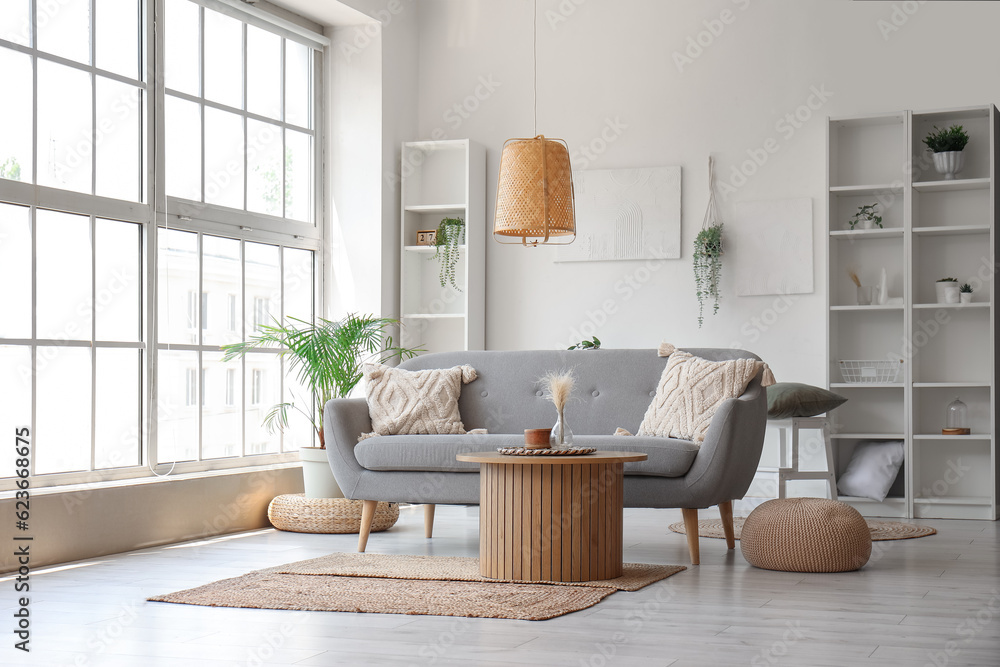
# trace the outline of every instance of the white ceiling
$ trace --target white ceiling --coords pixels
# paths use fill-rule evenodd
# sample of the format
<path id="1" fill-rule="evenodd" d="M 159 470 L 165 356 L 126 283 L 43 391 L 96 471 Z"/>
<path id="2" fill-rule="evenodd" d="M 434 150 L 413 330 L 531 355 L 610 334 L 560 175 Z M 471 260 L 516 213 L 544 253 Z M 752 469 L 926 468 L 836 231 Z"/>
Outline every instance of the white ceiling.
<path id="1" fill-rule="evenodd" d="M 271 4 L 283 8 L 310 20 L 325 26 L 357 25 L 372 22 L 371 18 L 356 10 L 336 0 L 267 0 Z"/>

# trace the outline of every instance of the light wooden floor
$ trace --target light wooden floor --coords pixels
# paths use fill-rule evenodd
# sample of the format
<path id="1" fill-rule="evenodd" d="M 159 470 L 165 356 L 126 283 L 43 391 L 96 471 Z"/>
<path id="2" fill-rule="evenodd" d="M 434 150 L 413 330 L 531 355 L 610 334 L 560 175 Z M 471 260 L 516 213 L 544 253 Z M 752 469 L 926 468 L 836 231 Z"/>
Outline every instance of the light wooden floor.
<path id="1" fill-rule="evenodd" d="M 940 531 L 935 537 L 877 544 L 872 561 L 861 572 L 820 575 L 771 572 L 748 567 L 738 550 L 728 553 L 723 540 L 701 539 L 701 565 L 636 593 L 618 592 L 589 609 L 544 622 L 483 619 L 213 608 L 144 602 L 147 596 L 195 586 L 260 568 L 355 548 L 357 536 L 307 535 L 266 530 L 84 561 L 33 575 L 32 614 L 33 631 L 30 655 L 12 649 L 13 581 L 0 581 L 0 665 L 119 666 L 123 667 L 257 665 L 585 665 L 688 666 L 725 665 L 853 666 L 1000 666 L 1000 535 L 996 523 L 973 521 L 925 521 Z M 370 537 L 369 552 L 477 555 L 478 507 L 439 507 L 434 539 L 424 540 L 421 507 L 405 508 L 395 529 Z M 625 510 L 625 561 L 684 564 L 687 557 L 685 538 L 665 529 L 681 515 L 674 510 Z"/>

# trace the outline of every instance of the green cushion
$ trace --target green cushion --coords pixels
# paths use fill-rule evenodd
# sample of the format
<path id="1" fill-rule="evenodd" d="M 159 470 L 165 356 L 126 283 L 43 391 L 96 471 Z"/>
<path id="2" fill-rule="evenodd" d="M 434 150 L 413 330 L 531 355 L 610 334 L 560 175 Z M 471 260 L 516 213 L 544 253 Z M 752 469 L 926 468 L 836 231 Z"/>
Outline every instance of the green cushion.
<path id="1" fill-rule="evenodd" d="M 794 417 L 810 417 L 830 411 L 849 399 L 821 388 L 805 384 L 782 382 L 767 387 L 768 413 L 768 418 L 775 419 L 782 419 Z"/>

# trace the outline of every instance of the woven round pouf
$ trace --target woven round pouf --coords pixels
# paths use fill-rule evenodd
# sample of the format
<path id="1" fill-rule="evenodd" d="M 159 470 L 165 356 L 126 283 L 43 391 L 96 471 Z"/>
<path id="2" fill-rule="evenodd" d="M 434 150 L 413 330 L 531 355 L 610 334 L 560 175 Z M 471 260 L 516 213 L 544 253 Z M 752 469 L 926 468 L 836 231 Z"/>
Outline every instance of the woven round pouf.
<path id="1" fill-rule="evenodd" d="M 343 498 L 306 498 L 304 494 L 288 494 L 275 497 L 268 506 L 268 518 L 274 527 L 284 531 L 310 533 L 358 533 L 360 529 L 363 503 L 361 500 L 351 500 Z M 378 502 L 371 528 L 372 532 L 384 531 L 393 526 L 399 518 L 399 508 L 397 503 Z"/>
<path id="2" fill-rule="evenodd" d="M 744 522 L 740 542 L 742 554 L 751 565 L 764 569 L 795 572 L 840 572 L 857 570 L 868 562 L 872 547 L 870 531 L 866 521 L 856 509 L 842 502 L 817 498 L 790 498 L 767 501 L 753 510 Z"/>

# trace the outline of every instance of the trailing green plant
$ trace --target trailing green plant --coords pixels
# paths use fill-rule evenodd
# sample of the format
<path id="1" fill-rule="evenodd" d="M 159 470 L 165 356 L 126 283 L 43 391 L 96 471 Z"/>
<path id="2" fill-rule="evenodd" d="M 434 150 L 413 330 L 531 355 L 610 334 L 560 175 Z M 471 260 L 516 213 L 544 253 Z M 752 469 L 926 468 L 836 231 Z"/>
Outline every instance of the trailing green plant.
<path id="1" fill-rule="evenodd" d="M 947 277 L 939 279 L 935 282 L 958 282 L 956 278 L 950 277 Z"/>
<path id="2" fill-rule="evenodd" d="M 393 359 L 408 359 L 423 350 L 394 346 L 392 336 L 385 330 L 400 323 L 393 319 L 349 314 L 339 321 L 319 319 L 316 324 L 289 317 L 290 324 L 261 325 L 258 332 L 246 341 L 223 346 L 223 362 L 238 360 L 254 350 L 279 348 L 281 356 L 289 358 L 288 373 L 294 372 L 298 382 L 312 393 L 312 414 L 301 406 L 311 401 L 301 398 L 298 404 L 294 401 L 275 404 L 264 417 L 264 424 L 270 432 L 284 429 L 288 426 L 289 411 L 293 409 L 304 415 L 310 422 L 317 433 L 322 447 L 326 447 L 323 436 L 323 407 L 331 398 L 346 398 L 362 378 L 361 364 L 374 361 L 383 363 Z"/>
<path id="3" fill-rule="evenodd" d="M 850 230 L 854 230 L 856 226 L 864 221 L 869 220 L 879 228 L 883 228 L 882 222 L 883 218 L 878 213 L 878 201 L 870 205 L 859 206 L 858 210 L 848 222 Z"/>
<path id="4" fill-rule="evenodd" d="M 435 244 L 436 248 L 434 258 L 440 261 L 440 272 L 439 277 L 441 286 L 445 287 L 449 284 L 458 291 L 462 291 L 456 281 L 456 274 L 455 270 L 460 254 L 459 246 L 465 241 L 465 221 L 461 218 L 444 218 L 437 227 Z"/>
<path id="5" fill-rule="evenodd" d="M 958 151 L 962 151 L 969 141 L 969 135 L 966 133 L 961 125 L 954 125 L 946 129 L 939 129 L 936 125 L 932 127 L 937 131 L 928 134 L 922 141 L 927 145 L 929 151 L 936 153 Z"/>
<path id="6" fill-rule="evenodd" d="M 595 336 L 590 340 L 585 339 L 567 348 L 567 350 L 593 350 L 600 349 L 601 345 L 601 341 Z"/>
<path id="7" fill-rule="evenodd" d="M 705 303 L 713 301 L 713 314 L 717 314 L 721 297 L 720 290 L 723 250 L 722 239 L 723 223 L 717 223 L 699 231 L 694 242 L 694 252 L 693 261 L 696 286 L 696 294 L 699 305 L 698 323 L 700 328 L 703 323 L 703 311 Z"/>
<path id="8" fill-rule="evenodd" d="M 969 294 L 973 293 L 973 289 L 971 285 L 967 283 L 960 285 L 960 293 L 969 293 Z"/>

